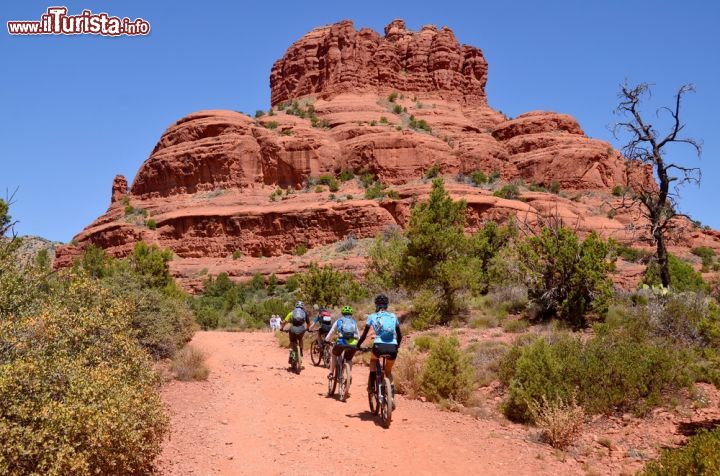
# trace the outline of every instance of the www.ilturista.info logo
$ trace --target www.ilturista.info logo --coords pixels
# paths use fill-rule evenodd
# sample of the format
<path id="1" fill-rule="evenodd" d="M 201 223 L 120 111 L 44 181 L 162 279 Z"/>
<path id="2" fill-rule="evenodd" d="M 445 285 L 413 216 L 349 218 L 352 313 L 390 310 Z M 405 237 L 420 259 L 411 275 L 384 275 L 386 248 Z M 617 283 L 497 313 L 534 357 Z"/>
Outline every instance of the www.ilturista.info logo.
<path id="1" fill-rule="evenodd" d="M 7 21 L 9 35 L 65 35 L 88 34 L 108 36 L 137 35 L 148 35 L 150 31 L 150 23 L 142 18 L 133 19 L 111 16 L 106 13 L 93 13 L 89 10 L 84 10 L 78 15 L 67 15 L 67 7 L 58 6 L 48 8 L 46 13 L 42 15 L 40 21 Z"/>

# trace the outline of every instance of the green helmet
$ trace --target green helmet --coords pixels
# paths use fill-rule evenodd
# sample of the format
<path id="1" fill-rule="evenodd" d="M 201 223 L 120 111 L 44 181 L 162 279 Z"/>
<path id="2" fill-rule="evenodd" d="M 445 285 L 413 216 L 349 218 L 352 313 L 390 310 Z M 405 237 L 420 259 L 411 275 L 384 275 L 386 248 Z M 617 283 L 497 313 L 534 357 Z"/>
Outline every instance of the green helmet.
<path id="1" fill-rule="evenodd" d="M 342 306 L 341 314 L 344 315 L 351 315 L 353 314 L 353 310 L 351 306 L 344 306 L 343 308 Z"/>

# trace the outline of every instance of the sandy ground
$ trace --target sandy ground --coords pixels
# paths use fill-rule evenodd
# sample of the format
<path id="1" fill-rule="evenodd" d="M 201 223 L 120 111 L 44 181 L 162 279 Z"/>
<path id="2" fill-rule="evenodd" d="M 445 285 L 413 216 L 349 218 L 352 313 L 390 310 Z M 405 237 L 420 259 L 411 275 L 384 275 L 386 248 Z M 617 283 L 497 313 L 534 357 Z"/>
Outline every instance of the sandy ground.
<path id="1" fill-rule="evenodd" d="M 325 397 L 327 369 L 312 367 L 307 351 L 302 374 L 298 376 L 287 371 L 287 351 L 278 347 L 273 335 L 268 333 L 199 332 L 192 343 L 206 352 L 211 373 L 207 382 L 170 382 L 163 387 L 163 398 L 171 411 L 172 431 L 165 444 L 159 465 L 162 475 L 251 474 L 412 474 L 417 475 L 462 474 L 502 475 L 585 474 L 583 466 L 573 459 L 559 458 L 551 447 L 532 441 L 524 427 L 492 419 L 478 419 L 462 414 L 442 411 L 432 404 L 399 397 L 391 428 L 386 431 L 369 411 L 365 389 L 367 369 L 359 365 L 354 367 L 354 381 L 350 399 L 344 403 Z"/>

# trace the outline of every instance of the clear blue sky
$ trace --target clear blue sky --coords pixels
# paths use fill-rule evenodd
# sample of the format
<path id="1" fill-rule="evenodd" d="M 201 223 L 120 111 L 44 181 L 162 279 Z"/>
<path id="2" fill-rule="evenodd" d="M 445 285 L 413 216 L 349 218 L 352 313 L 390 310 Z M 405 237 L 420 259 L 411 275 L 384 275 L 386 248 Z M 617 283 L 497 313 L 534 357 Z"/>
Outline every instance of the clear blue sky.
<path id="1" fill-rule="evenodd" d="M 720 19 L 719 2 L 621 1 L 505 2 L 457 1 L 260 1 L 126 1 L 44 2 L 21 0 L 0 5 L 0 161 L 0 190 L 19 188 L 12 214 L 21 221 L 17 231 L 66 242 L 108 207 L 113 176 L 122 172 L 130 181 L 168 125 L 194 110 L 213 108 L 253 111 L 269 107 L 269 70 L 292 42 L 314 27 L 347 18 L 379 31 L 393 18 L 403 18 L 413 30 L 427 23 L 451 26 L 460 42 L 481 47 L 489 63 L 488 97 L 491 105 L 513 116 L 532 109 L 556 110 L 576 116 L 588 135 L 614 142 L 607 126 L 612 123 L 618 85 L 624 79 L 654 83 L 657 103 L 669 103 L 673 90 L 684 82 L 695 82 L 698 92 L 688 97 L 684 113 L 690 135 L 704 139 L 703 185 L 685 189 L 682 209 L 704 223 L 720 229 L 720 125 L 720 40 L 717 33 Z M 5 21 L 38 19 L 49 5 L 67 5 L 71 14 L 86 8 L 122 17 L 149 19 L 153 32 L 148 37 L 112 38 L 85 36 L 9 37 Z"/>

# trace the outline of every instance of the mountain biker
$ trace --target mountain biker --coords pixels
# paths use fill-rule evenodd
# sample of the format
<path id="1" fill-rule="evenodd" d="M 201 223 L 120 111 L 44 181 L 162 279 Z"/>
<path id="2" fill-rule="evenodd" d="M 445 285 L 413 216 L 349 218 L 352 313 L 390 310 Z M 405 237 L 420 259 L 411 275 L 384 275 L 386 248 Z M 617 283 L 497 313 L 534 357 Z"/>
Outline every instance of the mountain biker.
<path id="1" fill-rule="evenodd" d="M 303 339 L 305 332 L 309 329 L 310 325 L 309 318 L 304 309 L 304 303 L 301 301 L 297 301 L 294 309 L 287 314 L 281 327 L 284 332 L 285 324 L 292 324 L 289 330 L 289 334 L 291 350 L 288 363 L 292 365 L 292 352 L 298 352 L 298 346 L 299 348 L 300 355 L 303 355 Z"/>
<path id="2" fill-rule="evenodd" d="M 359 349 L 367 336 L 370 329 L 372 329 L 375 335 L 374 343 L 372 349 L 370 361 L 370 371 L 368 383 L 368 391 L 372 392 L 376 375 L 376 363 L 380 355 L 389 355 L 385 360 L 385 366 L 384 371 L 386 376 L 392 381 L 392 370 L 402 338 L 399 321 L 394 313 L 388 312 L 387 308 L 389 304 L 389 300 L 387 296 L 383 294 L 379 294 L 374 301 L 376 308 L 376 312 L 368 317 L 364 330 L 362 335 L 357 343 Z"/>
<path id="3" fill-rule="evenodd" d="M 332 342 L 332 338 L 337 334 L 337 338 L 332 350 L 332 356 L 337 357 L 344 353 L 344 359 L 352 364 L 352 360 L 354 355 L 357 350 L 357 345 L 359 334 L 356 321 L 352 318 L 353 310 L 351 306 L 344 306 L 341 311 L 341 316 L 331 328 L 325 339 L 326 342 Z M 336 359 L 332 357 L 331 361 L 330 372 L 327 378 L 334 378 Z"/>
<path id="4" fill-rule="evenodd" d="M 321 349 L 326 336 L 327 336 L 333 326 L 332 323 L 332 317 L 329 311 L 321 307 L 318 314 L 313 321 L 311 327 L 310 325 L 309 331 L 312 331 L 315 326 L 319 325 L 318 333 L 317 338 L 317 342 Z"/>

